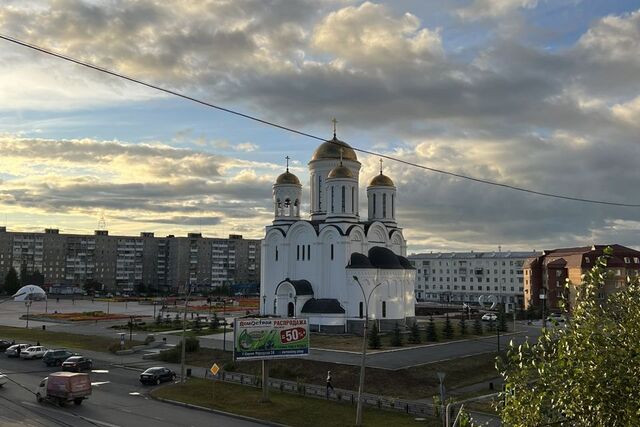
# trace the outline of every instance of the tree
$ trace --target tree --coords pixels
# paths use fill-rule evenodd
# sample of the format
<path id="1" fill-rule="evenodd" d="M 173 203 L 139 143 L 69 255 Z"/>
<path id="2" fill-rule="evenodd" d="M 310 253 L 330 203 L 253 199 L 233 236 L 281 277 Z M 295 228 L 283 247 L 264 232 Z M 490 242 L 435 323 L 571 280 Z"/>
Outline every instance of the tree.
<path id="1" fill-rule="evenodd" d="M 446 339 L 452 339 L 454 336 L 454 331 L 452 325 L 447 312 L 443 329 L 443 334 Z"/>
<path id="2" fill-rule="evenodd" d="M 608 247 L 604 255 L 596 261 L 593 268 L 583 276 L 582 283 L 576 287 L 576 300 L 572 307 L 572 316 L 564 328 L 555 327 L 544 329 L 537 343 L 531 345 L 525 344 L 520 347 L 510 346 L 505 362 L 496 364 L 505 381 L 505 388 L 498 406 L 504 424 L 516 426 L 545 425 L 595 426 L 623 426 L 640 425 L 640 388 L 638 384 L 638 373 L 640 369 L 640 308 L 640 281 L 637 276 L 603 301 L 598 297 L 608 277 L 606 266 L 612 252 Z"/>
<path id="3" fill-rule="evenodd" d="M 419 344 L 421 341 L 420 332 L 417 321 L 415 321 L 412 325 L 410 329 L 410 335 L 408 341 L 409 343 L 414 344 Z"/>
<path id="4" fill-rule="evenodd" d="M 497 327 L 498 327 L 500 332 L 506 332 L 508 331 L 506 318 L 506 314 L 504 308 L 504 304 L 500 304 L 499 306 L 498 317 L 498 323 Z"/>
<path id="5" fill-rule="evenodd" d="M 492 333 L 496 331 L 496 322 L 494 320 L 490 320 L 488 324 L 487 330 Z"/>
<path id="6" fill-rule="evenodd" d="M 9 271 L 5 277 L 5 282 L 4 289 L 8 295 L 14 295 L 20 288 L 20 284 L 16 270 L 12 266 Z"/>
<path id="7" fill-rule="evenodd" d="M 210 325 L 210 329 L 214 329 L 213 330 L 217 329 L 220 325 L 219 319 L 216 312 L 214 311 L 213 313 L 213 317 L 211 318 Z"/>
<path id="8" fill-rule="evenodd" d="M 460 333 L 463 337 L 464 336 L 467 334 L 467 325 L 466 323 L 464 314 L 460 317 L 459 326 Z"/>
<path id="9" fill-rule="evenodd" d="M 377 324 L 376 322 L 373 322 L 373 325 L 368 335 L 368 342 L 369 348 L 373 349 L 377 349 L 381 348 L 381 343 L 380 336 Z"/>
<path id="10" fill-rule="evenodd" d="M 477 317 L 474 321 L 474 334 L 478 335 L 482 335 L 483 333 L 483 328 L 481 320 L 478 318 Z"/>
<path id="11" fill-rule="evenodd" d="M 396 321 L 395 325 L 391 339 L 391 346 L 398 347 L 404 346 L 403 345 L 403 339 L 400 328 L 397 322 Z"/>
<path id="12" fill-rule="evenodd" d="M 435 323 L 432 317 L 430 317 L 429 322 L 426 329 L 426 335 L 427 341 L 436 342 L 439 340 L 439 339 Z"/>

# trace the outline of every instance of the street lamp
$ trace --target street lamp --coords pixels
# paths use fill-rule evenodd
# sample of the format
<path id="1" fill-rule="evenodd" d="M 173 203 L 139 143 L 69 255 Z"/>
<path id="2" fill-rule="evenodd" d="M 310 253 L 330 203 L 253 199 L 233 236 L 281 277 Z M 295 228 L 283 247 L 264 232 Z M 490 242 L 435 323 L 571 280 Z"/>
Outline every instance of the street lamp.
<path id="1" fill-rule="evenodd" d="M 367 345 L 367 334 L 369 317 L 368 313 L 368 309 L 370 298 L 374 292 L 382 283 L 379 283 L 370 290 L 368 297 L 366 294 L 363 286 L 359 281 L 358 277 L 354 275 L 353 277 L 354 281 L 358 284 L 362 292 L 364 301 L 365 311 L 365 316 L 363 336 L 363 340 L 360 375 L 358 393 L 357 407 L 356 422 L 356 426 L 362 426 L 362 391 L 364 386 L 365 372 L 366 347 Z"/>
<path id="2" fill-rule="evenodd" d="M 267 296 L 265 295 L 267 294 L 263 295 L 262 300 L 263 298 L 263 315 L 266 315 L 266 302 Z"/>
<path id="3" fill-rule="evenodd" d="M 31 300 L 27 300 L 26 302 L 25 300 L 25 305 L 27 309 L 26 327 L 28 330 L 29 322 L 29 313 L 30 307 L 32 303 L 32 301 Z"/>
<path id="4" fill-rule="evenodd" d="M 185 337 L 186 333 L 186 323 L 188 304 L 189 297 L 191 293 L 191 283 L 188 286 L 188 292 L 185 298 L 185 304 L 183 316 L 183 325 L 182 338 L 181 361 L 181 383 L 185 383 L 185 365 L 186 345 L 186 341 Z"/>

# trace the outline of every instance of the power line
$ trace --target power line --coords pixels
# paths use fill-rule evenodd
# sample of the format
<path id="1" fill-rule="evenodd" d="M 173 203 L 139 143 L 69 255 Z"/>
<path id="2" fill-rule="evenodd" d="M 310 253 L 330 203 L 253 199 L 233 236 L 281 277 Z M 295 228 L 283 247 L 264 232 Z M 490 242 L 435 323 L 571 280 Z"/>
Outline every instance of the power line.
<path id="1" fill-rule="evenodd" d="M 0 39 L 70 62 L 104 73 L 162 92 L 231 114 L 296 134 L 324 142 L 330 142 L 339 145 L 339 142 L 330 140 L 305 132 L 301 131 L 228 108 L 217 105 L 156 85 L 86 62 L 47 49 L 0 33 Z M 622 207 L 630 207 L 639 208 L 640 204 L 623 203 L 569 196 L 533 190 L 513 185 L 498 182 L 426 166 L 391 156 L 351 146 L 352 150 L 365 154 L 376 156 L 417 168 L 474 182 L 498 187 L 540 196 L 579 202 L 586 203 Z"/>

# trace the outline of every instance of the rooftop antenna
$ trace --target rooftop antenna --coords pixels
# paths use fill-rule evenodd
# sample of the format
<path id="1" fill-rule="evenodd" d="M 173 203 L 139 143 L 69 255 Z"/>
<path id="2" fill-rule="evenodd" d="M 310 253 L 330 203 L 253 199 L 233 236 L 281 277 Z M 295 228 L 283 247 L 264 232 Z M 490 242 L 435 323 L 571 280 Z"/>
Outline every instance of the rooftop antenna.
<path id="1" fill-rule="evenodd" d="M 104 216 L 104 212 L 101 212 L 101 214 L 98 223 L 98 230 L 106 230 L 106 222 Z"/>

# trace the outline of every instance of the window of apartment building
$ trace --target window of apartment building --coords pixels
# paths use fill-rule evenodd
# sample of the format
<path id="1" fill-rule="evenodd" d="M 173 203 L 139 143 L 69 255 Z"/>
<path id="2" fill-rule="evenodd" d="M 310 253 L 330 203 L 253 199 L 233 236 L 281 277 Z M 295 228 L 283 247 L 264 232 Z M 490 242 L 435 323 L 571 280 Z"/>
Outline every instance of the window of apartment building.
<path id="1" fill-rule="evenodd" d="M 511 291 L 514 292 L 515 290 L 513 286 L 511 286 Z"/>
<path id="2" fill-rule="evenodd" d="M 470 279 L 470 282 L 473 282 L 473 277 L 468 278 Z"/>
<path id="3" fill-rule="evenodd" d="M 510 283 L 513 283 L 514 282 L 513 278 L 510 278 Z"/>
<path id="4" fill-rule="evenodd" d="M 450 270 L 448 269 L 446 269 L 446 274 L 449 274 L 450 272 Z"/>
<path id="5" fill-rule="evenodd" d="M 506 275 L 506 271 L 504 268 L 502 271 L 503 276 L 505 273 Z"/>
<path id="6" fill-rule="evenodd" d="M 462 285 L 461 288 L 462 290 L 466 290 L 466 286 Z"/>
<path id="7" fill-rule="evenodd" d="M 506 292 L 506 287 L 504 286 L 502 286 L 502 291 L 505 292 Z"/>
<path id="8" fill-rule="evenodd" d="M 494 274 L 498 274 L 498 270 L 496 269 L 494 269 Z"/>
<path id="9" fill-rule="evenodd" d="M 497 283 L 498 282 L 498 278 L 494 278 L 494 283 Z"/>
<path id="10" fill-rule="evenodd" d="M 640 261 L 638 257 L 634 257 L 633 259 L 635 264 L 640 263 Z"/>
<path id="11" fill-rule="evenodd" d="M 455 282 L 457 282 L 457 277 L 454 277 L 453 280 Z"/>
<path id="12" fill-rule="evenodd" d="M 490 278 L 487 277 L 486 280 L 487 284 L 488 283 L 490 282 Z M 480 280 L 482 279 L 480 278 L 479 278 Z"/>
<path id="13" fill-rule="evenodd" d="M 626 264 L 630 263 L 630 258 L 628 257 L 624 257 L 624 261 Z"/>
<path id="14" fill-rule="evenodd" d="M 456 284 L 454 287 L 454 290 L 458 290 L 458 286 Z"/>
<path id="15" fill-rule="evenodd" d="M 441 276 L 440 279 L 441 283 L 443 280 L 443 278 Z"/>
<path id="16" fill-rule="evenodd" d="M 429 289 L 429 285 L 425 285 L 425 289 Z"/>
<path id="17" fill-rule="evenodd" d="M 498 291 L 498 286 L 495 286 L 494 289 L 496 291 Z"/>
<path id="18" fill-rule="evenodd" d="M 523 292 L 523 287 L 519 287 L 519 292 Z"/>
<path id="19" fill-rule="evenodd" d="M 514 274 L 514 270 L 512 269 L 510 270 L 510 274 L 514 275 L 512 274 Z"/>
<path id="20" fill-rule="evenodd" d="M 465 278 L 464 276 L 460 278 L 461 280 L 461 282 L 466 282 L 466 276 Z"/>
<path id="21" fill-rule="evenodd" d="M 519 279 L 518 277 L 518 282 L 521 283 L 523 283 L 523 279 L 521 276 Z"/>
<path id="22" fill-rule="evenodd" d="M 447 285 L 446 288 L 448 290 L 450 290 L 450 285 Z"/>
<path id="23" fill-rule="evenodd" d="M 449 282 L 450 282 L 450 277 L 446 277 L 446 281 Z"/>
<path id="24" fill-rule="evenodd" d="M 443 289 L 443 285 L 440 285 L 439 288 L 441 291 Z"/>

